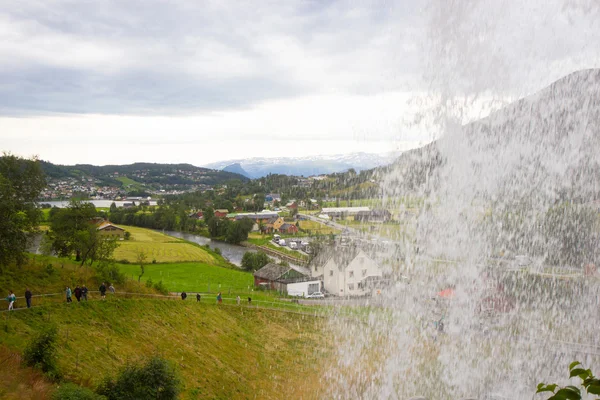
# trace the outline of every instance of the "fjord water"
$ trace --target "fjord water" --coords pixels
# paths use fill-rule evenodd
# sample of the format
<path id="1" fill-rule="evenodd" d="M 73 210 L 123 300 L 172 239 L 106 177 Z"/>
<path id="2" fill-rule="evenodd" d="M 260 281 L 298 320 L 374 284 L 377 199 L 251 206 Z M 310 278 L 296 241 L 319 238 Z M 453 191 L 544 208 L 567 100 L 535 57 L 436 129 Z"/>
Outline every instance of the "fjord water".
<path id="1" fill-rule="evenodd" d="M 537 384 L 544 381 L 568 385 L 568 364 L 577 359 L 598 374 L 600 363 L 600 279 L 595 268 L 600 259 L 598 214 L 600 210 L 600 69 L 587 69 L 570 73 L 544 89 L 491 113 L 488 117 L 467 124 L 443 123 L 441 138 L 424 147 L 405 154 L 383 178 L 383 198 L 386 205 L 395 210 L 412 235 L 404 238 L 404 244 L 391 249 L 386 269 L 393 282 L 382 291 L 377 304 L 357 320 L 333 319 L 332 329 L 338 348 L 338 361 L 326 378 L 333 398 L 404 399 L 421 396 L 427 399 L 540 399 L 548 397 L 535 394 Z M 402 201 L 408 194 L 424 201 L 415 216 L 404 212 Z M 441 120 L 447 117 L 448 109 L 440 109 Z"/>

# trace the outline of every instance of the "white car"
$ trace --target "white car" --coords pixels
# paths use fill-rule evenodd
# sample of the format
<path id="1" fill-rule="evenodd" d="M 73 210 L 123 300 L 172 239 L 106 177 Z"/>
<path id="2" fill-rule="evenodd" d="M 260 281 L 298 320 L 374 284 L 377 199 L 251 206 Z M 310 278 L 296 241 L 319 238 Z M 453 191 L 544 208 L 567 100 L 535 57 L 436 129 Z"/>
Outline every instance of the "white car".
<path id="1" fill-rule="evenodd" d="M 306 298 L 321 299 L 323 299 L 325 296 L 320 292 L 314 292 L 312 293 L 307 295 Z"/>

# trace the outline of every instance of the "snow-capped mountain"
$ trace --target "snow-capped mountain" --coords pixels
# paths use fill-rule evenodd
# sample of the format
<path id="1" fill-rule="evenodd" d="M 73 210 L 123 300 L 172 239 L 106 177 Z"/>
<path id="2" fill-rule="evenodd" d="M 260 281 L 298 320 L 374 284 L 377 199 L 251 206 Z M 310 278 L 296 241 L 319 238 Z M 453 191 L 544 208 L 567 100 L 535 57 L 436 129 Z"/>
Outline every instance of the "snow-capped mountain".
<path id="1" fill-rule="evenodd" d="M 361 152 L 357 153 L 334 155 L 324 155 L 290 158 L 292 157 L 272 158 L 256 158 L 221 161 L 205 165 L 204 167 L 214 169 L 221 170 L 226 169 L 230 170 L 232 166 L 245 172 L 248 177 L 255 178 L 259 178 L 267 175 L 271 173 L 276 174 L 282 174 L 298 176 L 306 176 L 326 174 L 345 171 L 352 168 L 359 171 L 389 164 L 393 162 L 400 154 L 399 152 L 382 154 L 365 153 Z"/>

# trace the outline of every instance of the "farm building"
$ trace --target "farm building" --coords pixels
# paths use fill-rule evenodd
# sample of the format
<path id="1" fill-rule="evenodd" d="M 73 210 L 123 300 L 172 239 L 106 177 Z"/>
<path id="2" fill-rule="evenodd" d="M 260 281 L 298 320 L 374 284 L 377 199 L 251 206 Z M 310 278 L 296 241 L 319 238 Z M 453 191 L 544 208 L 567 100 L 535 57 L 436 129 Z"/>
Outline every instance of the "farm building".
<path id="1" fill-rule="evenodd" d="M 101 222 L 100 222 L 97 229 L 102 235 L 109 236 L 116 236 L 120 238 L 123 238 L 125 234 L 125 229 L 124 229 L 113 224 L 108 221 L 103 221 Z"/>
<path id="2" fill-rule="evenodd" d="M 254 286 L 281 291 L 287 291 L 287 284 L 304 280 L 310 280 L 310 272 L 304 268 L 296 266 L 283 266 L 278 264 L 270 263 L 254 273 Z"/>
<path id="3" fill-rule="evenodd" d="M 383 209 L 381 210 L 359 211 L 354 217 L 355 221 L 368 222 L 389 222 L 392 218 L 392 214 L 387 210 Z"/>
<path id="4" fill-rule="evenodd" d="M 284 223 L 284 219 L 280 217 L 274 217 L 270 219 L 266 222 L 265 228 L 265 232 L 267 233 L 271 233 L 278 232 L 280 227 L 285 224 Z"/>
<path id="5" fill-rule="evenodd" d="M 361 212 L 368 212 L 370 211 L 369 207 L 333 207 L 329 208 L 323 208 L 321 213 L 326 215 L 334 219 L 342 218 L 343 220 L 349 216 L 354 216 Z"/>
<path id="6" fill-rule="evenodd" d="M 298 233 L 298 227 L 292 224 L 285 223 L 279 228 L 279 232 L 283 234 L 294 234 Z"/>
<path id="7" fill-rule="evenodd" d="M 214 216 L 218 218 L 225 218 L 229 213 L 230 212 L 226 209 L 216 209 L 218 210 L 214 210 Z"/>

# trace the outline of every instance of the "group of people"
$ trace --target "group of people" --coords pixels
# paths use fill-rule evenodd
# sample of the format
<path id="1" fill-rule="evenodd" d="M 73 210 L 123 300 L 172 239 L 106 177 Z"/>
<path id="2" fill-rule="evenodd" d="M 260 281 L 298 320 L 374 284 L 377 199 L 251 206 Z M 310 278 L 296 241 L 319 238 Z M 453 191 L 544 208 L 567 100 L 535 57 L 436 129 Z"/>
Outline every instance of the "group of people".
<path id="1" fill-rule="evenodd" d="M 82 299 L 86 301 L 89 299 L 87 297 L 88 293 L 88 289 L 85 284 L 81 287 L 77 286 L 73 292 L 69 286 L 66 287 L 66 297 L 67 303 L 71 303 L 72 301 L 72 294 L 74 294 L 79 303 Z"/>
<path id="2" fill-rule="evenodd" d="M 221 304 L 223 299 L 222 297 L 222 293 L 218 291 L 217 297 L 216 295 L 217 304 Z M 187 294 L 184 290 L 182 293 L 181 291 L 181 298 L 182 300 L 186 300 L 187 296 Z M 241 299 L 239 295 L 236 297 L 236 301 L 237 305 L 241 305 Z M 201 295 L 197 292 L 196 297 L 197 302 L 201 302 Z M 251 304 L 251 299 L 252 298 L 248 297 L 248 303 Z"/>
<path id="3" fill-rule="evenodd" d="M 79 303 L 82 299 L 87 302 L 88 298 L 88 289 L 84 284 L 82 287 L 78 286 L 72 291 L 68 285 L 65 291 L 66 295 L 66 299 L 67 303 L 71 303 L 73 294 Z M 103 301 L 106 297 L 107 286 L 103 281 L 99 288 L 100 296 Z M 109 283 L 108 289 L 111 293 L 115 294 L 115 289 L 113 285 Z"/>
<path id="4" fill-rule="evenodd" d="M 9 303 L 8 307 L 8 311 L 14 310 L 14 306 L 16 301 L 16 296 L 12 290 L 9 290 L 9 294 L 6 299 Z M 26 288 L 25 295 L 26 296 L 24 296 L 26 300 L 27 308 L 31 307 L 32 296 L 33 298 L 32 293 L 29 288 Z"/>

